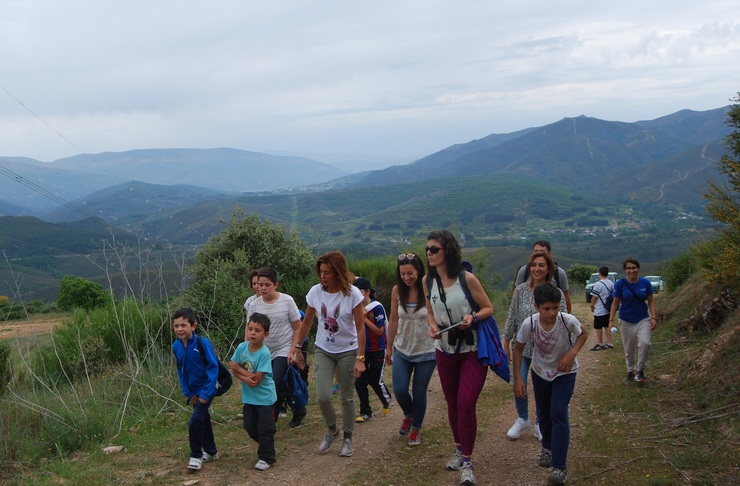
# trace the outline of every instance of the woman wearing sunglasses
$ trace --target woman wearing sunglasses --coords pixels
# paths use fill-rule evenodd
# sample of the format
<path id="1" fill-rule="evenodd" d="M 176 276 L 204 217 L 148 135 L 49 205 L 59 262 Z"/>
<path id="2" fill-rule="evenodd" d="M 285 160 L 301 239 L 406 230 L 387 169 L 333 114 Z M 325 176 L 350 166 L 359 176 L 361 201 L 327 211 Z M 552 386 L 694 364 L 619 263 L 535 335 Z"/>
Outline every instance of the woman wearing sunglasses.
<path id="1" fill-rule="evenodd" d="M 388 329 L 388 339 L 389 345 L 386 349 L 386 363 L 393 366 L 392 370 L 393 390 L 397 402 L 405 414 L 399 430 L 400 435 L 408 437 L 408 446 L 415 446 L 421 443 L 420 432 L 426 411 L 428 386 L 436 366 L 434 340 L 430 338 L 423 278 L 425 274 L 424 266 L 420 257 L 412 253 L 397 255 L 396 284 L 392 289 L 391 302 L 391 313 Z"/>
<path id="2" fill-rule="evenodd" d="M 460 246 L 452 233 L 446 230 L 432 231 L 427 238 L 426 254 L 430 270 L 427 279 L 428 296 L 426 302 L 431 337 L 436 339 L 436 360 L 441 384 L 448 410 L 448 417 L 456 448 L 446 466 L 448 470 L 460 470 L 460 485 L 476 485 L 471 462 L 477 429 L 476 403 L 485 382 L 487 369 L 478 359 L 478 346 L 476 333 L 472 329 L 477 322 L 493 315 L 493 306 L 477 278 L 471 273 L 463 270 Z M 472 299 L 479 308 L 477 312 L 473 310 L 459 281 L 464 277 Z"/>

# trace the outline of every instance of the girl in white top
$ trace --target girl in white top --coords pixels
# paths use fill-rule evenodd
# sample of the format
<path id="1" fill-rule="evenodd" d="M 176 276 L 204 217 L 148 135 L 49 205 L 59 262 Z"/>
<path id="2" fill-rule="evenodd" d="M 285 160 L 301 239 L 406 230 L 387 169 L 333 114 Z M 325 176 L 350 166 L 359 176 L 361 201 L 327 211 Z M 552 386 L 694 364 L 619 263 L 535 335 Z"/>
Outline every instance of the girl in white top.
<path id="1" fill-rule="evenodd" d="M 428 321 L 431 328 L 430 337 L 437 339 L 436 350 L 437 369 L 447 405 L 448 417 L 456 448 L 446 467 L 450 470 L 460 470 L 460 485 L 476 485 L 471 461 L 477 430 L 476 403 L 485 382 L 488 368 L 479 361 L 477 337 L 473 327 L 478 321 L 490 317 L 493 313 L 493 305 L 476 277 L 471 273 L 463 270 L 460 246 L 452 233 L 446 230 L 431 232 L 427 238 L 426 253 L 430 269 L 427 281 L 432 283 L 427 301 Z M 475 313 L 462 288 L 458 278 L 464 278 L 473 300 L 479 309 Z M 441 333 L 446 328 L 459 323 L 455 329 Z"/>
<path id="2" fill-rule="evenodd" d="M 386 351 L 386 361 L 392 368 L 393 389 L 396 400 L 405 414 L 398 432 L 402 435 L 408 435 L 408 445 L 415 446 L 421 444 L 420 431 L 426 411 L 428 386 L 436 366 L 435 349 L 435 342 L 429 335 L 428 315 L 425 302 L 424 281 L 425 272 L 423 263 L 417 255 L 410 253 L 398 255 L 396 274 L 397 285 L 393 287 L 391 297 L 391 314 L 388 326 L 388 345 Z"/>

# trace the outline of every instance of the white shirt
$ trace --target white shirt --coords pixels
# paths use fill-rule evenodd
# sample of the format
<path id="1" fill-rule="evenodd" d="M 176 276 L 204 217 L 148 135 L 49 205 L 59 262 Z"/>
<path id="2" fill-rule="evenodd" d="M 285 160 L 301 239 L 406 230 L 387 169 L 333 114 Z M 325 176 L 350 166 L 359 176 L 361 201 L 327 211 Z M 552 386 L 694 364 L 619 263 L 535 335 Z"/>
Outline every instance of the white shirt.
<path id="1" fill-rule="evenodd" d="M 341 353 L 358 349 L 357 336 L 357 331 L 354 320 L 353 309 L 362 303 L 364 298 L 360 290 L 355 285 L 350 286 L 350 295 L 346 295 L 342 292 L 330 293 L 323 290 L 321 284 L 317 284 L 310 289 L 306 297 L 307 304 L 315 309 L 318 317 L 318 326 L 315 345 L 328 353 Z"/>
<path id="2" fill-rule="evenodd" d="M 546 381 L 552 381 L 559 376 L 576 372 L 580 366 L 576 357 L 570 372 L 561 372 L 557 370 L 558 362 L 572 347 L 570 333 L 578 337 L 582 331 L 580 322 L 571 314 L 560 312 L 557 316 L 555 324 L 551 331 L 547 331 L 540 325 L 540 314 L 537 313 L 522 322 L 516 341 L 520 343 L 534 342 L 534 349 L 531 368 L 533 372 Z"/>

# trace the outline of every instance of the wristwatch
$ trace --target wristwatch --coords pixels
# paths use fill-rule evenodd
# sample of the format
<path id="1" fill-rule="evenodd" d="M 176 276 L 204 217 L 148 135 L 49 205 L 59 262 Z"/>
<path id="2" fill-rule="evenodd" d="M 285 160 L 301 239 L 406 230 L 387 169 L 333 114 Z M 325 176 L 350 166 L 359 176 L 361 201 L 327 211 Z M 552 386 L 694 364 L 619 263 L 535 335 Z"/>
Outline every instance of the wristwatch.
<path id="1" fill-rule="evenodd" d="M 357 355 L 356 359 L 362 362 L 365 362 L 365 355 Z"/>

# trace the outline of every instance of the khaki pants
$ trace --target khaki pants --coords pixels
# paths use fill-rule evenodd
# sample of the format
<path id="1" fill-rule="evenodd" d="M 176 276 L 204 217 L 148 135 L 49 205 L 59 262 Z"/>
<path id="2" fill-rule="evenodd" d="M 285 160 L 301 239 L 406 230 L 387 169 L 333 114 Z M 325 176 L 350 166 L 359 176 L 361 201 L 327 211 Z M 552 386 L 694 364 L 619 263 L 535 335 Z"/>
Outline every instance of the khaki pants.
<path id="1" fill-rule="evenodd" d="M 620 321 L 621 326 L 621 334 L 625 355 L 626 365 L 628 372 L 636 373 L 645 369 L 650 351 L 651 339 L 650 318 L 646 318 L 637 323 L 632 323 L 625 321 Z M 635 356 L 637 353 L 637 360 L 635 363 Z"/>
<path id="2" fill-rule="evenodd" d="M 317 401 L 327 427 L 331 428 L 337 424 L 337 418 L 332 399 L 332 391 L 334 371 L 338 367 L 339 393 L 342 411 L 343 430 L 345 434 L 352 434 L 354 430 L 356 414 L 355 405 L 355 384 L 354 368 L 357 355 L 357 349 L 342 353 L 328 353 L 320 348 L 316 347 L 314 359 L 315 363 Z"/>

